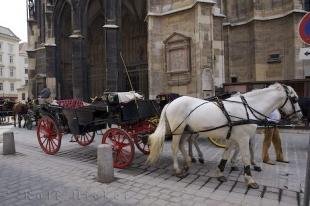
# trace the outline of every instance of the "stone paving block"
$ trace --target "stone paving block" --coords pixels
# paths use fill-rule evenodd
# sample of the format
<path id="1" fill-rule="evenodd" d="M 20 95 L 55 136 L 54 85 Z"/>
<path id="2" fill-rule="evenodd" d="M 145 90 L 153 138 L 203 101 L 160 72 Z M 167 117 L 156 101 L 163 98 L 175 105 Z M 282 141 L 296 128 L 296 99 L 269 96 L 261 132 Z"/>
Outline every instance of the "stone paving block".
<path id="1" fill-rule="evenodd" d="M 157 200 L 151 204 L 154 206 L 165 206 L 169 204 L 169 201 L 164 200 L 160 199 Z"/>
<path id="2" fill-rule="evenodd" d="M 218 182 L 216 183 L 209 182 L 205 185 L 203 186 L 214 190 L 218 185 L 219 183 Z"/>
<path id="3" fill-rule="evenodd" d="M 140 201 L 139 200 L 139 204 L 144 205 L 151 205 L 155 202 L 157 202 L 158 198 L 148 197 L 144 199 Z"/>
<path id="4" fill-rule="evenodd" d="M 188 184 L 190 183 L 184 182 L 176 182 L 174 185 L 174 187 L 179 189 L 184 188 L 190 185 Z"/>
<path id="5" fill-rule="evenodd" d="M 280 203 L 276 200 L 272 200 L 263 198 L 262 201 L 262 205 L 267 206 L 278 206 L 279 204 Z"/>
<path id="6" fill-rule="evenodd" d="M 210 200 L 211 199 L 218 200 L 224 200 L 229 193 L 226 191 L 216 191 L 212 193 L 209 195 Z"/>
<path id="7" fill-rule="evenodd" d="M 193 182 L 191 183 L 193 184 L 201 186 L 205 184 L 205 182 L 210 178 L 205 176 L 201 176 Z"/>
<path id="8" fill-rule="evenodd" d="M 220 185 L 220 187 L 216 190 L 226 191 L 230 191 L 230 190 L 232 186 L 230 185 Z"/>
<path id="9" fill-rule="evenodd" d="M 193 174 L 194 175 L 189 175 L 186 177 L 180 180 L 182 182 L 190 183 L 191 182 L 195 180 L 198 176 Z"/>
<path id="10" fill-rule="evenodd" d="M 260 197 L 262 193 L 262 191 L 261 187 L 258 189 L 249 189 L 246 195 L 249 196 Z"/>
<path id="11" fill-rule="evenodd" d="M 161 193 L 159 192 L 151 192 L 147 194 L 148 196 L 153 197 L 160 197 Z"/>
<path id="12" fill-rule="evenodd" d="M 292 205 L 297 205 L 298 204 L 297 199 L 296 197 L 282 196 L 281 198 L 281 202 L 279 203 L 286 203 Z"/>
<path id="13" fill-rule="evenodd" d="M 297 196 L 297 193 L 295 191 L 283 190 L 282 195 L 283 196 L 292 197 L 290 198 L 295 198 L 296 200 Z"/>
<path id="14" fill-rule="evenodd" d="M 238 204 L 239 206 L 242 202 L 245 196 L 246 195 L 242 195 L 238 193 L 232 193 L 234 192 L 230 193 L 226 196 L 224 200 L 229 203 Z"/>
<path id="15" fill-rule="evenodd" d="M 279 196 L 279 194 L 277 193 L 267 191 L 264 195 L 264 198 L 274 200 L 278 200 Z"/>
<path id="16" fill-rule="evenodd" d="M 205 190 L 199 190 L 195 192 L 194 195 L 198 197 L 208 198 L 213 192 L 214 191 L 210 192 Z"/>
<path id="17" fill-rule="evenodd" d="M 261 203 L 262 199 L 260 197 L 250 196 L 245 196 L 243 200 L 242 201 L 242 205 L 251 206 L 259 206 L 263 205 Z"/>

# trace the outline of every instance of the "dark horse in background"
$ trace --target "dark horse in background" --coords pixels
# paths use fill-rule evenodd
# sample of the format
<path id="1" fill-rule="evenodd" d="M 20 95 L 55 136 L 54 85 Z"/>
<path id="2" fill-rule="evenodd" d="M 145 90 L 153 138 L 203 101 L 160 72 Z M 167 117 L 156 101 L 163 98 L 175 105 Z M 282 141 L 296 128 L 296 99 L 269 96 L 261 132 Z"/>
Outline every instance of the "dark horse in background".
<path id="1" fill-rule="evenodd" d="M 25 115 L 27 114 L 28 110 L 28 105 L 24 103 L 20 102 L 18 102 L 14 104 L 13 109 L 13 115 L 14 123 L 14 127 L 16 127 L 16 115 L 18 118 L 18 125 L 20 129 L 21 127 L 21 122 Z M 24 126 L 22 127 L 25 127 L 25 123 Z"/>
<path id="2" fill-rule="evenodd" d="M 298 100 L 298 102 L 300 106 L 302 112 L 305 120 L 305 126 L 308 127 L 309 127 L 310 117 L 310 97 L 299 97 Z"/>

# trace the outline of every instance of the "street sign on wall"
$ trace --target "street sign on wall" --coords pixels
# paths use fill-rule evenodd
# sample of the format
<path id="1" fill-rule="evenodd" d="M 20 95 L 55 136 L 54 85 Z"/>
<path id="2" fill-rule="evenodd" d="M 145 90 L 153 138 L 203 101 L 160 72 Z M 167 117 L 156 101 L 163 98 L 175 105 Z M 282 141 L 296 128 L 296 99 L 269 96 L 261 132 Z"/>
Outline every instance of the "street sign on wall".
<path id="1" fill-rule="evenodd" d="M 306 13 L 308 14 L 304 15 L 299 24 L 299 34 L 302 41 L 306 44 L 310 44 L 310 13 Z"/>
<path id="2" fill-rule="evenodd" d="M 308 48 L 300 48 L 299 59 L 302 60 L 310 60 L 310 47 L 306 47 Z"/>

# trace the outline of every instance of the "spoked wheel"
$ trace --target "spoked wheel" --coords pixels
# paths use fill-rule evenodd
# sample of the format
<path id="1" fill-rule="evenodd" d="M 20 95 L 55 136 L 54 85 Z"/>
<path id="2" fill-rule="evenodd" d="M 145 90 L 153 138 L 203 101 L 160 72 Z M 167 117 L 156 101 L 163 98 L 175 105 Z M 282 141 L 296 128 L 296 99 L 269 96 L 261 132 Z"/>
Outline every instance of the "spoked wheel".
<path id="1" fill-rule="evenodd" d="M 37 132 L 37 137 L 40 145 L 44 152 L 48 154 L 52 155 L 56 154 L 59 150 L 61 145 L 61 140 L 62 136 L 56 123 L 51 117 L 47 116 L 43 116 L 39 121 L 38 123 Z"/>
<path id="2" fill-rule="evenodd" d="M 156 126 L 154 123 L 147 121 L 143 121 L 140 126 L 140 130 L 138 134 L 136 135 L 135 139 L 135 143 L 137 147 L 143 154 L 147 155 L 151 152 L 150 151 L 148 143 L 148 136 L 154 132 L 156 128 Z"/>
<path id="3" fill-rule="evenodd" d="M 128 133 L 123 130 L 116 128 L 112 128 L 108 130 L 107 130 L 103 136 L 102 141 L 103 144 L 108 144 L 112 146 L 113 154 L 113 166 L 116 168 L 123 169 L 130 165 L 132 163 L 134 155 L 134 146 L 133 142 L 128 134 Z"/>
<path id="4" fill-rule="evenodd" d="M 209 140 L 215 145 L 222 148 L 225 148 L 226 146 L 227 141 L 226 138 L 214 137 L 209 137 Z"/>
<path id="5" fill-rule="evenodd" d="M 90 133 L 86 133 L 82 135 L 76 135 L 74 136 L 76 141 L 77 141 L 78 144 L 82 146 L 86 146 L 92 143 L 95 137 L 95 132 L 88 132 Z"/>

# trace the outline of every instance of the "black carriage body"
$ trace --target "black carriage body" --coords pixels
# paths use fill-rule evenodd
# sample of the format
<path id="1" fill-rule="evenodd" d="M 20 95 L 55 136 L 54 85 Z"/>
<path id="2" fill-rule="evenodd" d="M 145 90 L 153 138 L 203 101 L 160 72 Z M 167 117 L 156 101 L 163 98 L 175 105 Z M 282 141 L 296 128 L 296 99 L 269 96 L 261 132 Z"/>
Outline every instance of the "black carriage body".
<path id="1" fill-rule="evenodd" d="M 109 106 L 105 105 L 90 105 L 88 106 L 87 106 L 75 109 L 69 109 L 65 108 L 63 109 L 63 113 L 67 119 L 68 127 L 71 133 L 75 135 L 79 135 L 84 134 L 88 132 L 93 132 L 99 130 L 107 128 L 107 124 L 112 124 L 116 122 L 118 122 L 117 117 L 118 116 L 112 116 L 112 114 L 109 110 Z"/>
<path id="2" fill-rule="evenodd" d="M 75 109 L 71 109 L 63 108 L 62 112 L 66 118 L 68 127 L 71 133 L 75 135 L 85 134 L 85 133 L 99 130 L 104 129 L 108 126 L 109 128 L 113 124 L 117 125 L 132 124 L 140 121 L 145 120 L 158 115 L 155 102 L 150 100 L 139 100 L 135 101 L 132 101 L 128 103 L 122 103 L 110 105 L 107 105 L 103 103 L 99 104 L 91 104 L 91 105 Z"/>
<path id="3" fill-rule="evenodd" d="M 125 104 L 121 104 L 120 109 L 121 119 L 122 123 L 134 123 L 139 121 L 144 120 L 157 116 L 159 112 L 158 106 L 155 101 L 151 100 L 139 100 L 135 101 L 132 101 L 128 103 Z"/>

